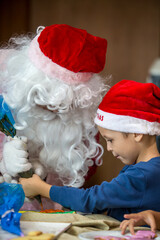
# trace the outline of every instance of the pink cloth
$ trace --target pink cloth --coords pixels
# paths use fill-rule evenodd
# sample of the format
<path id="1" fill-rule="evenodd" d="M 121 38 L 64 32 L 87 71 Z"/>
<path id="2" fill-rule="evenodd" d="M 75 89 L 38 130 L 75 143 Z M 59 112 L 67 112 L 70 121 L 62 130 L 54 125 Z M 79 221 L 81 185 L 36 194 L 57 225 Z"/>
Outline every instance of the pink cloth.
<path id="1" fill-rule="evenodd" d="M 46 209 L 62 209 L 62 206 L 59 204 L 54 202 L 49 199 L 43 198 L 41 198 L 44 211 Z M 40 203 L 35 199 L 33 200 L 30 201 L 32 202 L 25 202 L 22 208 L 20 209 L 23 210 L 42 210 L 41 207 Z M 61 184 L 59 180 L 58 181 L 57 176 L 58 175 L 49 173 L 47 177 L 46 182 L 52 185 L 56 185 L 60 186 Z"/>

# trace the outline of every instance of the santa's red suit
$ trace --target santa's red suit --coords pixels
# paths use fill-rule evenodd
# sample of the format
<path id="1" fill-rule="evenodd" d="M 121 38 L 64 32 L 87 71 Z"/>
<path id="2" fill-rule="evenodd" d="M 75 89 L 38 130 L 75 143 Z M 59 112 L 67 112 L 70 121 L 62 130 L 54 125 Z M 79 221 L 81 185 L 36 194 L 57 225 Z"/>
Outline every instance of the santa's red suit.
<path id="1" fill-rule="evenodd" d="M 101 157 L 104 149 L 98 144 L 96 138 L 97 134 L 97 130 L 94 124 L 94 119 L 97 108 L 108 88 L 103 79 L 97 73 L 103 70 L 105 63 L 107 44 L 105 39 L 91 35 L 84 30 L 75 28 L 64 24 L 56 24 L 48 27 L 39 27 L 37 34 L 34 38 L 23 36 L 16 37 L 9 40 L 12 44 L 5 49 L 0 49 L 1 61 L 0 82 L 4 99 L 12 111 L 13 116 L 15 120 L 16 136 L 14 139 L 8 139 L 1 133 L 1 155 L 0 168 L 1 174 L 0 181 L 14 182 L 18 181 L 19 173 L 27 171 L 32 168 L 34 172 L 51 184 L 64 185 L 77 187 L 81 187 L 89 173 L 88 170 L 92 171 L 97 165 L 101 164 Z M 23 208 L 28 209 L 40 209 L 39 203 L 35 200 L 24 204 Z M 43 204 L 44 208 L 53 208 L 53 202 L 43 199 Z"/>

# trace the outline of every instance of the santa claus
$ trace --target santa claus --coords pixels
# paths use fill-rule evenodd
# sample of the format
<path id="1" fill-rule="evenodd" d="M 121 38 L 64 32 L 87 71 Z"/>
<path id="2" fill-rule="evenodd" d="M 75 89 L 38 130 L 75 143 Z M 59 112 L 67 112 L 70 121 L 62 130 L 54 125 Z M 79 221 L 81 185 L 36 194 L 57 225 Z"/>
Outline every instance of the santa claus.
<path id="1" fill-rule="evenodd" d="M 96 140 L 97 130 L 94 123 L 95 112 L 97 108 L 108 88 L 103 79 L 97 73 L 103 70 L 105 64 L 107 44 L 105 39 L 91 35 L 84 30 L 75 28 L 64 24 L 56 24 L 46 27 L 39 27 L 37 31 L 37 35 L 33 37 L 25 36 L 19 36 L 10 39 L 8 46 L 0 50 L 1 58 L 1 65 L 0 78 L 1 90 L 4 100 L 11 109 L 15 121 L 16 135 L 15 139 L 8 139 L 1 134 L 3 139 L 0 165 L 1 177 L 1 181 L 12 182 L 18 181 L 18 174 L 29 170 L 32 168 L 34 172 L 51 184 L 61 184 L 69 186 L 80 187 L 83 185 L 89 170 L 94 166 L 101 164 L 101 157 L 103 153 L 103 148 Z M 33 201 L 25 208 L 32 209 L 41 209 L 37 201 Z M 43 202 L 44 208 L 49 208 L 54 207 L 47 203 L 47 205 Z"/>

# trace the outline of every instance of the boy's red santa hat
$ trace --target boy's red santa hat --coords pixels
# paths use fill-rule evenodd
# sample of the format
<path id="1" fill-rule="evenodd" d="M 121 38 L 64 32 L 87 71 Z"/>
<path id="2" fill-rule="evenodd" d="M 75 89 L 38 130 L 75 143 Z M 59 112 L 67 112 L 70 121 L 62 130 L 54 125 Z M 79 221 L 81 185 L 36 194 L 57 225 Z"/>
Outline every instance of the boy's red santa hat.
<path id="1" fill-rule="evenodd" d="M 88 81 L 94 73 L 98 73 L 104 69 L 106 57 L 107 43 L 105 39 L 91 35 L 85 30 L 75 28 L 65 24 L 55 24 L 50 26 L 46 27 L 33 39 L 29 48 L 29 56 L 32 61 L 36 67 L 40 69 L 47 75 L 51 77 L 60 79 L 65 82 L 72 84 L 80 83 Z"/>
<path id="2" fill-rule="evenodd" d="M 122 80 L 113 86 L 107 93 L 103 99 L 97 111 L 97 115 L 95 119 L 95 123 L 101 127 L 111 130 L 129 133 L 139 133 L 153 135 L 160 135 L 160 89 L 155 84 L 149 83 L 141 83 L 129 80 Z"/>

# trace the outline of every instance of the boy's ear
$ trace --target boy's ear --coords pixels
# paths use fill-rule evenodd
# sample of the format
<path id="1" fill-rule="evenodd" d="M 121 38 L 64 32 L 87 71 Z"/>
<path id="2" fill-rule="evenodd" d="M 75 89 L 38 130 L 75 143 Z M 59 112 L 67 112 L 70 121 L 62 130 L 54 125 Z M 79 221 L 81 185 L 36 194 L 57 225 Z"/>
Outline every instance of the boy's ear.
<path id="1" fill-rule="evenodd" d="M 142 140 L 143 136 L 143 134 L 140 134 L 134 133 L 134 138 L 136 142 L 140 142 Z"/>

